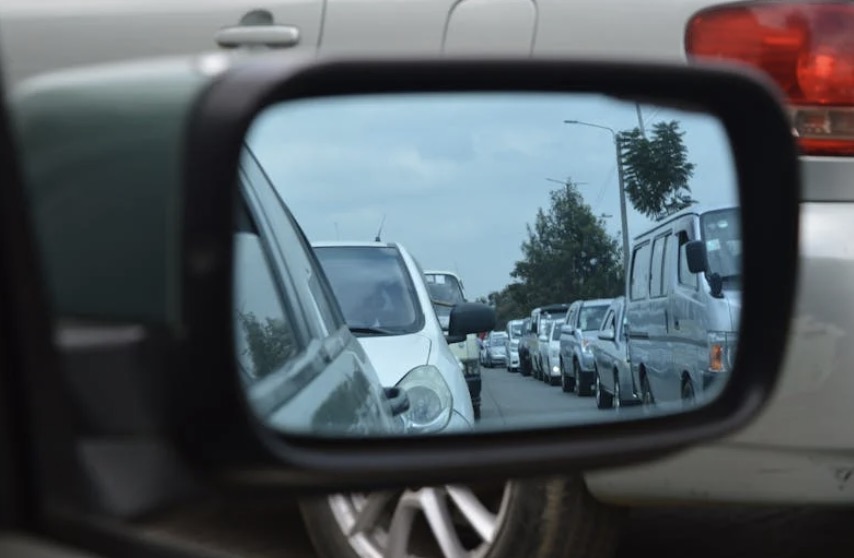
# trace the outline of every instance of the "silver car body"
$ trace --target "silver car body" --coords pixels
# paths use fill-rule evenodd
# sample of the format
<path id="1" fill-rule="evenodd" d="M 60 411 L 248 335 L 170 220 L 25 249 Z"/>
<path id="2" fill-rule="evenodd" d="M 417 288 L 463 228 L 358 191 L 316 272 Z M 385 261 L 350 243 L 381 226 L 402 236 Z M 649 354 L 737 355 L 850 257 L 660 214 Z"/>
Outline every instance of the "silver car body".
<path id="1" fill-rule="evenodd" d="M 600 388 L 612 396 L 617 392 L 615 385 L 619 382 L 621 396 L 620 405 L 629 402 L 634 402 L 638 399 L 633 396 L 635 389 L 631 374 L 628 357 L 628 342 L 625 325 L 625 297 L 614 298 L 609 308 L 592 343 L 592 348 L 595 371 L 599 378 Z"/>
<path id="2" fill-rule="evenodd" d="M 736 265 L 721 263 L 732 274 L 732 279 L 725 281 L 720 298 L 712 296 L 709 284 L 702 274 L 690 273 L 685 250 L 686 243 L 693 240 L 702 240 L 719 248 L 709 254 L 726 253 L 730 256 L 717 259 L 722 262 L 732 262 L 740 257 L 740 234 L 737 230 L 731 240 L 704 237 L 700 224 L 730 213 L 729 208 L 701 212 L 687 211 L 658 224 L 652 229 L 636 237 L 632 249 L 627 289 L 626 318 L 628 323 L 629 355 L 636 396 L 644 379 L 648 381 L 654 400 L 658 402 L 680 401 L 686 387 L 698 398 L 707 390 L 721 387 L 734 359 L 741 305 L 740 274 Z M 730 215 L 738 219 L 738 213 Z"/>

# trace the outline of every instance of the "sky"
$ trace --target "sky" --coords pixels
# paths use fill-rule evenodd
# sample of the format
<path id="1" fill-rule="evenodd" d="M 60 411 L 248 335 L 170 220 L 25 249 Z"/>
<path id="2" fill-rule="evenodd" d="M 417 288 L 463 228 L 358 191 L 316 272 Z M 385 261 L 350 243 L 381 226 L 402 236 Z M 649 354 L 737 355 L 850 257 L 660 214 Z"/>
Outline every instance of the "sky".
<path id="1" fill-rule="evenodd" d="M 533 224 L 538 208 L 548 208 L 550 190 L 564 187 L 552 180 L 573 179 L 595 215 L 606 215 L 606 230 L 621 242 L 619 192 L 615 149 L 610 131 L 589 126 L 564 124 L 564 120 L 578 120 L 622 131 L 638 126 L 636 103 L 588 94 L 483 93 L 443 93 L 329 98 L 285 103 L 265 109 L 252 126 L 246 140 L 311 241 L 342 240 L 373 240 L 384 218 L 381 240 L 401 242 L 426 269 L 454 270 L 462 276 L 469 300 L 496 291 L 512 281 L 510 273 L 522 255 L 521 244 L 527 237 L 526 224 Z M 712 116 L 645 104 L 640 106 L 648 135 L 656 122 L 679 120 L 690 161 L 697 165 L 690 186 L 699 208 L 738 204 L 737 185 L 729 143 L 722 125 Z M 632 209 L 627 199 L 630 238 L 651 227 L 652 222 Z"/>

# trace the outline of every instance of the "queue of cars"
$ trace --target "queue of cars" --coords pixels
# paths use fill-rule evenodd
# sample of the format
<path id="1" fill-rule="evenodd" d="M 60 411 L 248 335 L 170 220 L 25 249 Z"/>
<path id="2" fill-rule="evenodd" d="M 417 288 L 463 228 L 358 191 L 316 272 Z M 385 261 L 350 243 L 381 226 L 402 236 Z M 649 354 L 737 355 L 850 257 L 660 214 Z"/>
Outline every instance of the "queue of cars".
<path id="1" fill-rule="evenodd" d="M 686 210 L 658 224 L 634 239 L 624 294 L 616 297 L 573 301 L 569 304 L 553 304 L 533 309 L 529 318 L 508 321 L 508 329 L 519 332 L 514 340 L 522 373 L 582 396 L 595 396 L 598 408 L 611 408 L 634 404 L 653 405 L 659 402 L 690 403 L 719 389 L 732 366 L 737 345 L 740 313 L 741 247 L 740 221 L 737 207 L 725 207 L 702 211 Z"/>

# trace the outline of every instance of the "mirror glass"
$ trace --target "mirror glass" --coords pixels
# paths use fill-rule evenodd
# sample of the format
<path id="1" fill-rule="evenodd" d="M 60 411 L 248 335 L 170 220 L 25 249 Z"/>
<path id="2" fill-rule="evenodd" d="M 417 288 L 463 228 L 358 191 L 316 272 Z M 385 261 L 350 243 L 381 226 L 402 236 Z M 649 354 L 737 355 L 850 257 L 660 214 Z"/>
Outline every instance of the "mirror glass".
<path id="1" fill-rule="evenodd" d="M 272 105 L 258 115 L 246 138 L 238 178 L 240 197 L 235 227 L 235 357 L 252 407 L 270 426 L 285 432 L 323 436 L 390 436 L 554 427 L 679 413 L 711 402 L 728 380 L 738 342 L 741 277 L 741 227 L 736 172 L 726 131 L 717 119 L 701 110 L 592 94 L 488 93 L 434 93 L 331 97 Z"/>

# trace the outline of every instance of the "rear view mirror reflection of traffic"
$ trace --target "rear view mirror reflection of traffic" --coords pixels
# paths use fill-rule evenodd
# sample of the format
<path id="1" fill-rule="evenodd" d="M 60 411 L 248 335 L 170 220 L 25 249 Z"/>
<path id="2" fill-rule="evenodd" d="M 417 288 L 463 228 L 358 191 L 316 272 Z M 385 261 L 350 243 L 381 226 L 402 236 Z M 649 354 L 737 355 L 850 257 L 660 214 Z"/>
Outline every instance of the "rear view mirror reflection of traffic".
<path id="1" fill-rule="evenodd" d="M 637 419 L 654 414 L 678 413 L 710 403 L 728 381 L 738 343 L 741 302 L 741 222 L 735 169 L 726 132 L 716 118 L 700 111 L 631 102 L 593 94 L 436 93 L 325 98 L 274 105 L 259 114 L 246 139 L 239 177 L 243 208 L 236 237 L 235 328 L 237 357 L 253 409 L 278 430 L 319 435 L 411 435 L 543 427 Z"/>

